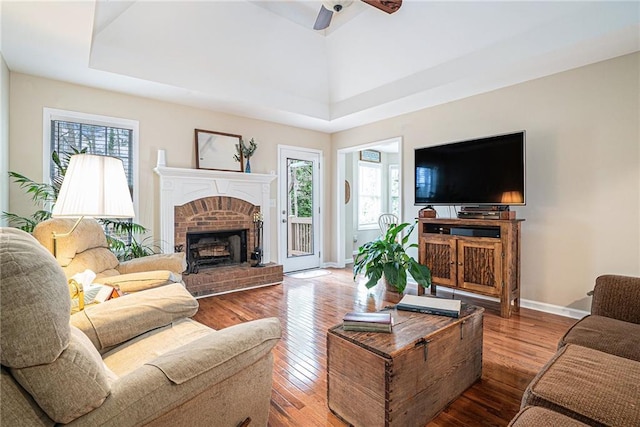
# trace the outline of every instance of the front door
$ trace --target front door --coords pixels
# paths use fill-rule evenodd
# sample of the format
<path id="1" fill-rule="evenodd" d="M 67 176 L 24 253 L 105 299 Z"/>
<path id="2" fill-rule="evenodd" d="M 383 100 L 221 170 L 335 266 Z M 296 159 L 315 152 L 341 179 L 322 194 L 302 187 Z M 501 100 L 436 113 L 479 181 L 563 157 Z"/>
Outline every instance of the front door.
<path id="1" fill-rule="evenodd" d="M 320 223 L 319 219 L 320 209 L 319 199 L 320 189 L 320 152 L 316 150 L 309 150 L 280 146 L 279 151 L 279 237 L 280 259 L 284 272 L 288 272 L 316 268 L 320 267 Z"/>

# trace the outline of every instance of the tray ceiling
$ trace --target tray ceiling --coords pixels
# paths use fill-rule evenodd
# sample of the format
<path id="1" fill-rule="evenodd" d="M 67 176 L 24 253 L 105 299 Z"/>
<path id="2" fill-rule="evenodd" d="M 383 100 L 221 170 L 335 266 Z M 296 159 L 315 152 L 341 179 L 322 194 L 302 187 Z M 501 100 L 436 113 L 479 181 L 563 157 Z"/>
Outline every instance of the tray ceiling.
<path id="1" fill-rule="evenodd" d="M 640 50 L 640 3 L 632 2 L 440 2 L 405 0 L 400 10 L 391 16 L 358 1 L 335 16 L 328 30 L 317 32 L 312 27 L 321 4 L 317 1 L 152 1 L 2 2 L 2 54 L 11 70 L 96 87 L 329 132 L 341 130 Z"/>

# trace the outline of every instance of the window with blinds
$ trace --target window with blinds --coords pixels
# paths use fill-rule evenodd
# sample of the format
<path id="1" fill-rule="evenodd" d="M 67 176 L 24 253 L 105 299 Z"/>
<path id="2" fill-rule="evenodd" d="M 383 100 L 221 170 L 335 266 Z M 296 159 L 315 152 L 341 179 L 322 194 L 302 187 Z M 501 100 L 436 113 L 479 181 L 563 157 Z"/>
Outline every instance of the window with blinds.
<path id="1" fill-rule="evenodd" d="M 133 131 L 129 129 L 59 120 L 51 120 L 51 144 L 50 157 L 54 150 L 62 157 L 65 153 L 74 154 L 74 149 L 79 150 L 86 148 L 88 154 L 106 155 L 122 159 L 130 190 L 133 196 L 133 177 L 132 162 L 133 142 Z M 56 164 L 50 159 L 50 177 L 52 181 L 62 173 Z"/>
<path id="2" fill-rule="evenodd" d="M 52 183 L 63 174 L 52 159 L 52 153 L 56 151 L 66 165 L 65 156 L 75 154 L 74 149 L 81 152 L 84 148 L 88 154 L 113 156 L 122 160 L 128 182 L 130 192 L 133 198 L 134 191 L 133 174 L 133 130 L 129 129 L 102 125 L 60 120 L 51 120 L 50 125 L 51 132 L 49 157 L 50 161 L 49 175 Z M 105 226 L 105 233 L 110 236 L 116 237 L 128 245 L 133 240 L 130 232 L 118 232 L 109 226 Z"/>

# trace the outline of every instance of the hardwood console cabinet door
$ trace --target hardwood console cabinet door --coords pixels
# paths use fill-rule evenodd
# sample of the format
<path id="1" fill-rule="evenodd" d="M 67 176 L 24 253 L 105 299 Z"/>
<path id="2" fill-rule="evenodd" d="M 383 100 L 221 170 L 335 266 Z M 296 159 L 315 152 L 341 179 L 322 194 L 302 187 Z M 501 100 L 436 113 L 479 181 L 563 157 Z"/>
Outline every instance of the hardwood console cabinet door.
<path id="1" fill-rule="evenodd" d="M 453 287 L 457 286 L 456 246 L 456 241 L 448 236 L 436 235 L 424 235 L 421 239 L 419 250 L 419 262 L 424 265 L 429 266 L 433 284 Z"/>
<path id="2" fill-rule="evenodd" d="M 503 268 L 502 255 L 503 257 L 502 244 L 494 239 L 487 240 L 481 239 L 458 239 L 457 246 L 458 287 L 482 294 L 500 297 L 502 291 L 503 281 L 502 274 Z"/>

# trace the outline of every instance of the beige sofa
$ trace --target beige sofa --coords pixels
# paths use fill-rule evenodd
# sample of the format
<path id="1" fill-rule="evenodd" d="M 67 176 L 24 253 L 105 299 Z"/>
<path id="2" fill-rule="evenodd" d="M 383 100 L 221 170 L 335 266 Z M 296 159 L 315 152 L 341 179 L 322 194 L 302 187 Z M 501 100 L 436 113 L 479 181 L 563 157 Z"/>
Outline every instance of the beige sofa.
<path id="1" fill-rule="evenodd" d="M 179 283 L 182 279 L 181 273 L 186 269 L 185 253 L 163 254 L 158 254 L 123 262 L 119 261 L 109 248 L 102 226 L 95 220 L 91 218 L 83 218 L 75 230 L 68 236 L 57 239 L 57 254 L 56 258 L 67 278 L 71 277 L 88 269 L 96 273 L 95 283 L 118 285 L 123 292 L 133 292 L 170 283 Z M 63 218 L 54 218 L 40 223 L 34 228 L 33 235 L 40 243 L 52 253 L 54 249 L 53 233 L 59 234 L 66 233 L 71 230 L 76 220 Z"/>
<path id="2" fill-rule="evenodd" d="M 2 396 L 0 403 L 0 426 L 51 426 L 59 423 L 80 426 L 237 426 L 251 421 L 250 426 L 267 425 L 270 404 L 273 358 L 272 350 L 282 334 L 276 318 L 262 319 L 215 331 L 188 318 L 197 311 L 198 303 L 180 284 L 172 284 L 128 295 L 93 306 L 70 317 L 70 299 L 65 275 L 50 253 L 28 234 L 14 228 L 0 228 L 0 384 Z"/>
<path id="3" fill-rule="evenodd" d="M 593 293 L 591 313 L 571 327 L 559 342 L 558 351 L 529 384 L 523 395 L 520 413 L 513 419 L 510 425 L 515 427 L 552 425 L 557 426 L 640 426 L 640 278 L 611 275 L 606 275 L 597 278 Z"/>

